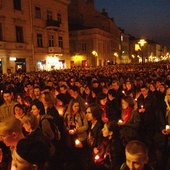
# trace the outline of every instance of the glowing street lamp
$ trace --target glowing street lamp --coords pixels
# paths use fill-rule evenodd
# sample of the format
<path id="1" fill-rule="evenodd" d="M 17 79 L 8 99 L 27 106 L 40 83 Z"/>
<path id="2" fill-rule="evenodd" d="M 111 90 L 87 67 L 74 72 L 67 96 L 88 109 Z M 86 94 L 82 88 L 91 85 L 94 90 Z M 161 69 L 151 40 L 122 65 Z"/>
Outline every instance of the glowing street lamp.
<path id="1" fill-rule="evenodd" d="M 141 40 L 137 43 L 139 44 L 142 55 L 142 67 L 143 69 L 144 59 L 142 47 L 147 43 L 145 40 L 145 39 L 139 39 Z"/>

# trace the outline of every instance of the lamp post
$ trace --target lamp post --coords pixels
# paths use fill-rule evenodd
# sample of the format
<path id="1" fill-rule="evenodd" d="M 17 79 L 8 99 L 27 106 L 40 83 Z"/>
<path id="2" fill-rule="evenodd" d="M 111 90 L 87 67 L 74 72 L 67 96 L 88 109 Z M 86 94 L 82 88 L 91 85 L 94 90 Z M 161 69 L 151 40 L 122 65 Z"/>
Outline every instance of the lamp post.
<path id="1" fill-rule="evenodd" d="M 137 43 L 139 44 L 142 56 L 142 68 L 143 70 L 144 59 L 143 52 L 143 48 L 142 50 L 143 46 L 147 43 L 145 40 L 146 39 L 139 39 L 141 40 Z"/>

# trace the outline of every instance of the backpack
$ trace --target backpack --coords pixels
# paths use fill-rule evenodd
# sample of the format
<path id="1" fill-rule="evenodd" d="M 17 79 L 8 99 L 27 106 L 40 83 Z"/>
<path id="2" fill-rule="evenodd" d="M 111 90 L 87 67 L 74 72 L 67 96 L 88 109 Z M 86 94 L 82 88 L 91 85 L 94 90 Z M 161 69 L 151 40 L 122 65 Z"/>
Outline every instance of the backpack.
<path id="1" fill-rule="evenodd" d="M 57 141 L 55 140 L 59 141 L 61 139 L 61 135 L 60 131 L 58 127 L 55 123 L 53 119 L 50 118 L 42 118 L 40 122 L 40 127 L 42 130 L 42 121 L 45 119 L 47 119 L 49 121 L 50 125 L 51 128 L 54 134 L 54 138 L 53 141 Z"/>

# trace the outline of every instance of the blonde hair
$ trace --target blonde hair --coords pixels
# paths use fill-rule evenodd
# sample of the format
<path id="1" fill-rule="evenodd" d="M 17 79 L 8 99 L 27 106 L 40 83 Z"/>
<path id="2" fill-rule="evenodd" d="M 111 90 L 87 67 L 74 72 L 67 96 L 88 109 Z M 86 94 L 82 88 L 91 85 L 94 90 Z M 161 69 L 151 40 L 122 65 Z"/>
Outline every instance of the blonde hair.
<path id="1" fill-rule="evenodd" d="M 35 115 L 31 114 L 28 114 L 24 116 L 21 121 L 23 123 L 29 123 L 31 127 L 32 130 L 36 130 L 34 129 L 38 128 L 39 123 L 37 117 Z"/>
<path id="2" fill-rule="evenodd" d="M 10 117 L 5 119 L 1 122 L 0 123 L 0 129 L 9 134 L 15 132 L 23 133 L 22 132 L 22 124 L 20 120 L 14 117 Z"/>

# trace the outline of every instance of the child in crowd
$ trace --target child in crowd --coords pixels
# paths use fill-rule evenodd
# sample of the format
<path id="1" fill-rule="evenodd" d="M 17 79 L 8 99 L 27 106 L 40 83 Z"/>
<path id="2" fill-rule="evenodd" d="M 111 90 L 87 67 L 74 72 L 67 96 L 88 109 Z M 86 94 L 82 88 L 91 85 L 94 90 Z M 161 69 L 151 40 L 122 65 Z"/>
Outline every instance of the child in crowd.
<path id="1" fill-rule="evenodd" d="M 145 144 L 139 141 L 135 140 L 131 141 L 126 145 L 125 151 L 126 159 L 126 163 L 122 164 L 122 165 L 120 169 L 121 170 L 153 170 L 153 169 L 150 165 L 149 167 L 148 160 L 149 160 L 148 153 L 148 149 L 145 145 Z"/>

